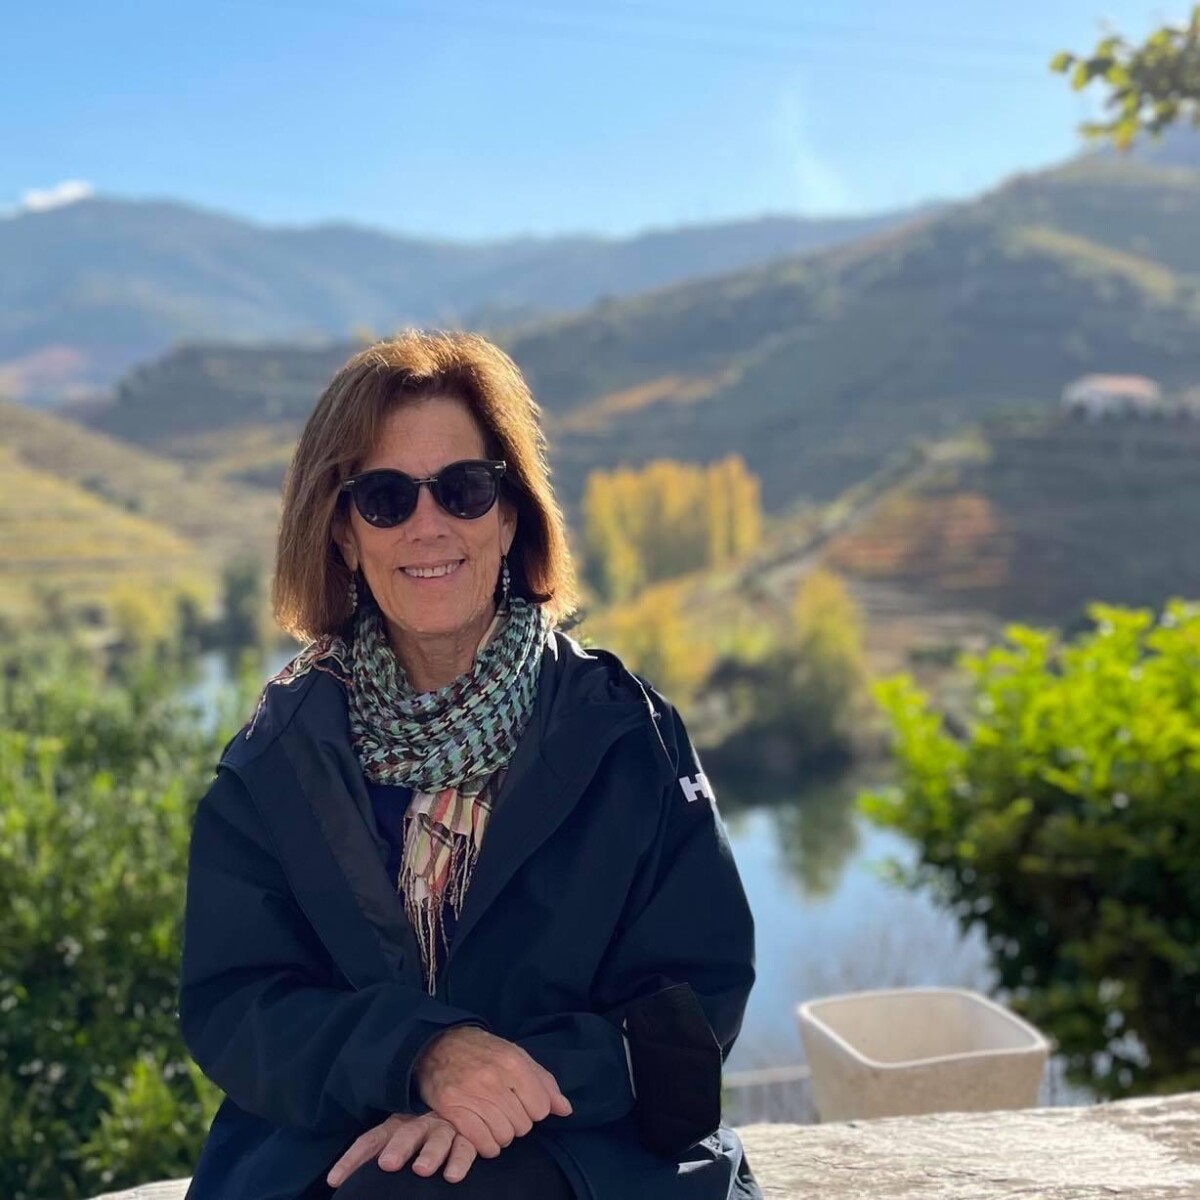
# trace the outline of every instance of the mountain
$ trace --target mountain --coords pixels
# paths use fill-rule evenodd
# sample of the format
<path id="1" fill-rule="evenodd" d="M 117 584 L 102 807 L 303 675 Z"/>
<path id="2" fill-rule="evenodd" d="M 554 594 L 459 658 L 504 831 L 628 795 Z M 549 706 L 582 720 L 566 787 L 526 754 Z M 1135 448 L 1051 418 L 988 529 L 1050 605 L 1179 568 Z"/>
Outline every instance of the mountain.
<path id="1" fill-rule="evenodd" d="M 619 460 L 634 463 L 662 455 L 699 460 L 737 449 L 763 478 L 765 503 L 776 509 L 795 502 L 825 502 L 872 471 L 892 449 L 914 437 L 935 437 L 1007 408 L 1055 406 L 1066 383 L 1087 371 L 1144 372 L 1174 391 L 1200 383 L 1200 174 L 1118 164 L 1074 164 L 1063 170 L 1017 179 L 976 202 L 895 231 L 803 260 L 774 264 L 703 285 L 684 285 L 554 322 L 513 339 L 510 347 L 557 421 L 556 460 L 562 477 L 577 487 L 587 470 Z"/>
<path id="2" fill-rule="evenodd" d="M 1200 173 L 1091 159 L 1040 174 L 1019 177 L 978 200 L 825 252 L 595 305 L 589 311 L 524 327 L 505 339 L 547 412 L 558 486 L 569 508 L 578 502 L 588 470 L 667 456 L 703 461 L 737 450 L 762 478 L 769 509 L 831 501 L 913 438 L 935 438 L 1007 409 L 1054 409 L 1067 381 L 1090 371 L 1145 373 L 1175 392 L 1200 384 Z M 287 449 L 322 388 L 353 345 L 320 348 L 204 346 L 185 347 L 123 379 L 113 404 L 89 417 L 97 427 L 212 467 L 249 482 L 278 484 Z M 258 439 L 258 467 L 244 463 L 247 439 Z"/>
<path id="3" fill-rule="evenodd" d="M 0 394 L 39 405 L 97 392 L 138 361 L 156 357 L 181 340 L 207 339 L 321 341 L 349 337 L 357 327 L 388 331 L 409 324 L 505 324 L 586 305 L 604 296 L 621 296 L 847 241 L 904 222 L 911 213 L 832 221 L 781 217 L 651 232 L 622 240 L 588 237 L 526 238 L 475 244 L 401 237 L 342 223 L 303 228 L 272 228 L 178 203 L 95 198 L 46 211 L 26 213 L 0 220 Z"/>
<path id="4" fill-rule="evenodd" d="M 826 252 L 594 306 L 587 312 L 526 327 L 505 340 L 547 411 L 559 486 L 569 507 L 577 502 L 588 469 L 664 456 L 703 461 L 736 449 L 762 478 L 768 508 L 828 501 L 871 472 L 896 448 L 914 437 L 937 437 L 1009 407 L 1053 408 L 1069 380 L 1091 371 L 1147 373 L 1175 391 L 1200 383 L 1200 174 L 1088 159 L 1039 175 L 1021 176 L 974 202 Z M 114 404 L 91 417 L 104 430 L 183 456 L 222 460 L 256 431 L 261 454 L 258 478 L 229 470 L 237 478 L 277 485 L 286 450 L 317 395 L 352 345 L 319 348 L 190 347 L 133 373 L 122 382 Z"/>
<path id="5" fill-rule="evenodd" d="M 1200 126 L 1194 127 L 1180 125 L 1166 129 L 1159 138 L 1141 136 L 1129 150 L 1124 152 L 1109 148 L 1103 151 L 1104 156 L 1111 158 L 1128 157 L 1134 161 L 1161 167 L 1178 167 L 1195 170 L 1200 168 Z"/>

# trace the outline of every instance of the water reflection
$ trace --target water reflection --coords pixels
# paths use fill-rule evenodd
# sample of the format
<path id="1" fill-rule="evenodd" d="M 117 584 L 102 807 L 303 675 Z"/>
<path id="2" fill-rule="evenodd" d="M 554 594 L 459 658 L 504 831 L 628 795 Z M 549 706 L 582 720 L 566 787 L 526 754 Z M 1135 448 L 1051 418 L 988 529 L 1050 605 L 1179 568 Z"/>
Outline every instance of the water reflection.
<path id="1" fill-rule="evenodd" d="M 858 827 L 855 818 L 855 793 L 845 782 L 813 790 L 772 812 L 772 822 L 782 858 L 792 878 L 810 899 L 830 895 L 838 886 L 843 870 L 859 846 Z"/>
<path id="2" fill-rule="evenodd" d="M 805 898 L 817 899 L 831 894 L 838 886 L 844 869 L 861 845 L 855 799 L 867 783 L 861 772 L 842 772 L 818 776 L 790 790 L 762 785 L 755 793 L 750 780 L 717 775 L 713 781 L 725 823 L 735 839 L 739 831 L 739 815 L 752 810 L 767 812 L 782 861 L 791 879 Z M 749 794 L 757 797 L 751 804 L 745 799 Z"/>

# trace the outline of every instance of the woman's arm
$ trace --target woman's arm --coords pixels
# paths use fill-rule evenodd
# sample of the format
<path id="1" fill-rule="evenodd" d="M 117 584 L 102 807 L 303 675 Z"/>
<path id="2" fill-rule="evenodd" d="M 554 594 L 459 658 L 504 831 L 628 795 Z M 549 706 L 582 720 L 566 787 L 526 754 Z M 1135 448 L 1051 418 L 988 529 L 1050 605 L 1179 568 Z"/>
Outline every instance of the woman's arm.
<path id="1" fill-rule="evenodd" d="M 666 741 L 675 761 L 674 777 L 663 797 L 658 830 L 596 978 L 592 996 L 598 1012 L 559 1014 L 523 1028 L 514 1040 L 553 1073 L 576 1110 L 571 1118 L 549 1118 L 549 1127 L 601 1124 L 641 1108 L 640 1117 L 689 1120 L 684 1108 L 719 1110 L 720 1068 L 736 1040 L 755 975 L 753 920 L 731 850 L 696 751 L 675 708 L 651 690 Z M 688 1096 L 644 1085 L 665 1074 L 703 1094 Z M 629 1021 L 634 1069 L 644 1080 L 635 1104 L 623 1028 Z M 662 1054 L 653 1060 L 644 1050 L 653 1041 Z"/>
<path id="2" fill-rule="evenodd" d="M 197 809 L 190 846 L 179 1006 L 182 1037 L 198 1065 L 240 1108 L 271 1121 L 326 1132 L 356 1132 L 392 1113 L 413 1112 L 413 1064 L 426 1044 L 451 1026 L 488 1024 L 479 1016 L 438 1002 L 419 989 L 388 980 L 355 991 L 333 973 L 328 955 L 294 898 L 251 797 L 235 774 L 222 769 Z"/>

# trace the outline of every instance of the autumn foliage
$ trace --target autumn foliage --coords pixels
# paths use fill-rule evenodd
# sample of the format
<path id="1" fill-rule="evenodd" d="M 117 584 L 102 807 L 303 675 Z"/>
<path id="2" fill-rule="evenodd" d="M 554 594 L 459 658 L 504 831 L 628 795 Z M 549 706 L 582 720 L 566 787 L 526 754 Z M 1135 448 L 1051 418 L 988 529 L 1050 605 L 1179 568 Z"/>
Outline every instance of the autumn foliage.
<path id="1" fill-rule="evenodd" d="M 588 480 L 583 504 L 586 569 L 589 582 L 606 602 L 624 602 L 650 584 L 703 568 L 723 566 L 758 546 L 761 535 L 762 515 L 759 482 L 739 456 L 731 456 L 707 466 L 658 459 L 643 468 L 593 473 Z"/>

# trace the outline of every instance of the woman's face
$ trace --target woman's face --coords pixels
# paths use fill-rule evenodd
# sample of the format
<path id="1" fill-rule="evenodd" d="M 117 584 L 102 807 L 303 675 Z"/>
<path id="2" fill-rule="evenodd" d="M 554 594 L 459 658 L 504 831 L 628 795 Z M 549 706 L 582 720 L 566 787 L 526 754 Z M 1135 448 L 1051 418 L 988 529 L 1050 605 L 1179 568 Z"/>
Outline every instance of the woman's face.
<path id="1" fill-rule="evenodd" d="M 350 569 L 360 568 L 387 621 L 392 645 L 400 650 L 411 637 L 427 645 L 430 635 L 444 635 L 452 641 L 478 641 L 492 618 L 501 557 L 510 549 L 516 529 L 516 515 L 502 498 L 480 519 L 455 518 L 438 505 L 427 486 L 420 487 L 416 509 L 407 520 L 388 530 L 367 524 L 351 501 L 348 507 L 349 520 L 335 525 L 334 536 Z M 403 404 L 388 416 L 377 445 L 358 469 L 395 468 L 421 479 L 438 473 L 444 466 L 462 459 L 487 459 L 483 431 L 465 403 L 453 397 L 435 396 Z M 412 569 L 453 565 L 451 573 L 431 578 L 416 578 Z"/>

